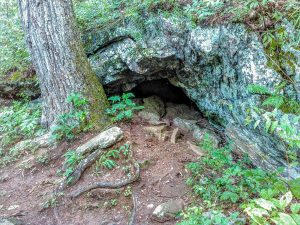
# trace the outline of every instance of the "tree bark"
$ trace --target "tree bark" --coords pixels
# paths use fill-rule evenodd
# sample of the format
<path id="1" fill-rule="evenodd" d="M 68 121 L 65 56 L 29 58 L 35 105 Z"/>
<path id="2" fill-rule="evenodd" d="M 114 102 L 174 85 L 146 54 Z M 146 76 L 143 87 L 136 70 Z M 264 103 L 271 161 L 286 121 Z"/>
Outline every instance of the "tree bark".
<path id="1" fill-rule="evenodd" d="M 103 110 L 107 107 L 107 99 L 102 86 L 99 82 L 89 63 L 85 54 L 79 31 L 76 24 L 72 2 L 71 0 L 18 0 L 20 13 L 24 30 L 26 34 L 26 40 L 31 54 L 31 58 L 38 75 L 43 103 L 42 124 L 49 128 L 54 123 L 58 114 L 69 112 L 72 106 L 66 102 L 66 97 L 72 93 L 79 93 L 89 101 L 89 114 L 93 124 L 99 127 L 106 125 L 108 121 Z"/>

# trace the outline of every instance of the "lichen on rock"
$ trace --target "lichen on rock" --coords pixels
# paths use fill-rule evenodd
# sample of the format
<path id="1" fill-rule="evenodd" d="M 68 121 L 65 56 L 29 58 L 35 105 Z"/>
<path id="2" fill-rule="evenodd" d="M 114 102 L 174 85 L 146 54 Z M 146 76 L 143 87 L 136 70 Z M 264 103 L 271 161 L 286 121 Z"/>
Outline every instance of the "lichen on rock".
<path id="1" fill-rule="evenodd" d="M 187 96 L 196 104 L 198 109 L 207 117 L 224 128 L 226 134 L 242 152 L 247 152 L 252 158 L 255 165 L 268 169 L 281 166 L 288 167 L 287 163 L 284 158 L 285 148 L 274 135 L 268 134 L 261 128 L 255 129 L 245 124 L 246 113 L 247 109 L 259 104 L 261 99 L 247 91 L 247 87 L 251 84 L 267 86 L 272 91 L 280 78 L 277 72 L 268 67 L 264 49 L 256 34 L 247 30 L 243 24 L 233 24 L 209 26 L 199 26 L 192 28 L 181 21 L 180 25 L 169 19 L 161 18 L 149 25 L 145 23 L 143 31 L 131 21 L 111 27 L 109 34 L 105 32 L 105 38 L 101 38 L 101 30 L 94 31 L 89 34 L 94 42 L 91 46 L 104 46 L 105 42 L 115 37 L 128 35 L 128 29 L 142 34 L 140 39 L 126 38 L 109 44 L 90 55 L 89 59 L 94 69 L 108 92 L 121 91 L 129 91 L 123 87 L 125 82 L 132 88 L 145 80 L 158 79 L 162 78 L 161 71 L 167 71 L 163 78 L 168 78 L 172 84 L 182 88 Z M 295 168 L 290 176 L 295 177 L 300 177 L 300 168 Z M 247 140 L 247 148 L 241 145 L 239 140 Z M 263 155 L 265 160 L 257 160 L 257 155 Z M 230 128 L 234 127 L 234 131 Z"/>

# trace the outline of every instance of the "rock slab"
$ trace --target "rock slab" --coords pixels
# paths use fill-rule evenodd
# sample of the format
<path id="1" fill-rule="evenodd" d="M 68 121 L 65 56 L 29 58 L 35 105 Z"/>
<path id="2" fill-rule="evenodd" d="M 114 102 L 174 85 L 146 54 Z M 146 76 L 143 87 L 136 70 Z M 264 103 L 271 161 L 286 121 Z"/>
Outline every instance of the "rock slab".
<path id="1" fill-rule="evenodd" d="M 97 148 L 107 148 L 111 146 L 123 138 L 123 131 L 118 127 L 112 127 L 102 132 L 95 137 L 91 139 L 87 142 L 84 144 L 80 146 L 75 150 L 76 152 L 77 153 L 81 155 L 89 152 Z"/>
<path id="2" fill-rule="evenodd" d="M 176 200 L 171 200 L 167 202 L 161 204 L 156 207 L 152 214 L 152 219 L 158 222 L 162 222 L 161 223 L 174 219 L 178 213 L 182 211 L 184 208 L 184 204 L 183 200 L 179 199 L 174 199 Z"/>

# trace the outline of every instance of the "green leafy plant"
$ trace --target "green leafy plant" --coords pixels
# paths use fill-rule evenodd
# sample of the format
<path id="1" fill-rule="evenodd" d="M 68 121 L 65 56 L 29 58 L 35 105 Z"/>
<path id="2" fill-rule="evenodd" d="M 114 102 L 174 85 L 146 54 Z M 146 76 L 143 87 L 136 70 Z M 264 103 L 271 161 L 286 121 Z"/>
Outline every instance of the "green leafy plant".
<path id="1" fill-rule="evenodd" d="M 99 160 L 97 162 L 97 167 L 99 167 L 101 166 L 110 170 L 116 167 L 117 165 L 117 164 L 114 159 L 118 159 L 120 155 L 118 150 L 110 150 L 101 156 Z"/>
<path id="2" fill-rule="evenodd" d="M 72 93 L 67 97 L 66 102 L 72 105 L 72 108 L 70 112 L 66 113 L 64 113 L 58 116 L 56 125 L 52 128 L 52 138 L 55 140 L 60 140 L 65 139 L 65 138 L 69 140 L 74 138 L 76 134 L 86 131 L 91 128 L 91 125 L 88 120 L 88 111 L 87 109 L 88 101 L 79 94 L 77 93 Z"/>
<path id="3" fill-rule="evenodd" d="M 273 184 L 276 180 L 275 175 L 267 173 L 260 169 L 251 169 L 246 158 L 235 162 L 232 154 L 232 150 L 229 145 L 222 148 L 214 148 L 212 143 L 207 134 L 200 146 L 202 149 L 206 151 L 206 155 L 198 161 L 187 164 L 187 169 L 191 172 L 192 176 L 187 181 L 188 185 L 192 186 L 194 193 L 200 196 L 204 200 L 208 202 L 225 202 L 234 204 L 247 199 L 258 194 L 262 188 L 266 188 Z"/>
<path id="4" fill-rule="evenodd" d="M 205 135 L 204 139 L 200 145 L 201 149 L 206 152 L 206 155 L 201 157 L 198 161 L 187 164 L 187 169 L 191 172 L 191 176 L 187 179 L 187 184 L 191 186 L 196 196 L 201 196 L 201 205 L 189 207 L 182 215 L 183 219 L 182 224 L 246 224 L 246 221 L 241 218 L 248 215 L 254 224 L 298 224 L 299 214 L 299 205 L 298 200 L 300 196 L 300 179 L 291 180 L 287 180 L 279 176 L 282 171 L 271 173 L 266 172 L 261 169 L 253 167 L 246 156 L 235 156 L 229 145 L 222 148 L 215 148 L 208 135 Z M 238 207 L 244 209 L 245 215 L 239 216 L 231 212 L 229 217 L 222 213 L 223 210 L 230 212 Z M 295 221 L 288 223 L 281 222 L 284 220 L 289 221 Z M 279 195 L 284 195 L 278 199 Z M 290 204 L 290 208 L 286 207 Z M 292 195 L 296 196 L 293 199 Z"/>
<path id="5" fill-rule="evenodd" d="M 260 85 L 249 85 L 248 87 L 248 91 L 253 94 L 257 94 L 261 96 L 262 98 L 262 105 L 266 111 L 270 111 L 274 109 L 279 109 L 283 112 L 285 113 L 289 113 L 299 115 L 300 113 L 300 103 L 290 98 L 285 96 L 282 92 L 283 88 L 287 85 L 285 81 L 277 86 L 273 92 L 268 89 L 267 87 Z"/>
<path id="6" fill-rule="evenodd" d="M 68 182 L 71 182 L 72 178 L 71 176 L 74 171 L 75 166 L 83 159 L 83 156 L 75 151 L 71 150 L 70 150 L 63 155 L 65 159 L 66 169 L 62 175 L 68 179 Z"/>
<path id="7" fill-rule="evenodd" d="M 57 197 L 55 196 L 53 197 L 51 197 L 47 199 L 48 200 L 43 203 L 43 208 L 46 209 L 54 207 L 57 205 Z"/>
<path id="8" fill-rule="evenodd" d="M 251 219 L 254 224 L 265 225 L 273 224 L 288 225 L 295 225 L 300 224 L 300 203 L 292 203 L 293 197 L 292 193 L 289 191 L 278 199 L 276 198 L 271 198 L 267 199 L 263 198 L 254 199 L 249 203 L 245 205 L 245 212 Z"/>
<path id="9" fill-rule="evenodd" d="M 118 200 L 116 199 L 111 199 L 110 202 L 110 206 L 113 207 L 117 206 L 118 204 Z"/>
<path id="10" fill-rule="evenodd" d="M 0 54 L 1 58 L 0 63 L 0 77 L 8 74 L 9 73 L 14 73 L 21 72 L 25 70 L 29 67 L 30 63 L 30 59 L 28 51 L 26 47 L 24 35 L 22 28 L 20 19 L 18 13 L 18 6 L 16 1 L 12 0 L 5 1 L 0 1 L 0 6 L 1 10 L 0 15 Z"/>
<path id="11" fill-rule="evenodd" d="M 130 145 L 127 143 L 125 144 L 121 146 L 120 145 L 119 152 L 123 152 L 121 153 L 125 156 L 128 156 L 130 153 Z"/>
<path id="12" fill-rule="evenodd" d="M 40 124 L 41 112 L 41 108 L 40 104 L 34 104 L 27 101 L 14 101 L 12 106 L 4 108 L 0 113 L 0 134 L 4 134 L 0 142 L 0 146 L 8 146 L 16 141 L 37 136 L 42 134 L 43 130 Z"/>
<path id="13" fill-rule="evenodd" d="M 184 9 L 184 13 L 189 16 L 190 20 L 195 23 L 198 23 L 211 17 L 215 15 L 220 9 L 224 7 L 224 1 L 216 0 L 214 1 L 192 1 L 192 4 L 188 4 Z"/>
<path id="14" fill-rule="evenodd" d="M 47 153 L 43 153 L 45 154 L 40 155 L 37 157 L 36 158 L 36 162 L 37 162 L 43 165 L 47 165 L 49 162 L 50 158 L 48 154 Z"/>
<path id="15" fill-rule="evenodd" d="M 127 186 L 124 192 L 124 196 L 127 197 L 131 196 L 132 194 L 132 188 L 129 186 Z"/>
<path id="16" fill-rule="evenodd" d="M 250 85 L 248 89 L 252 93 L 261 95 L 264 99 L 261 106 L 253 106 L 247 110 L 248 115 L 245 121 L 247 125 L 253 124 L 254 128 L 258 128 L 260 124 L 264 128 L 267 133 L 276 134 L 285 145 L 286 147 L 286 157 L 290 166 L 294 166 L 299 163 L 297 150 L 300 146 L 300 134 L 299 130 L 298 125 L 300 118 L 300 104 L 296 101 L 283 96 L 280 91 L 285 85 L 283 84 L 278 86 L 274 92 L 269 91 L 266 87 L 262 86 L 254 85 Z"/>
<path id="17" fill-rule="evenodd" d="M 107 109 L 107 114 L 111 116 L 112 117 L 112 121 L 115 122 L 125 120 L 131 120 L 133 116 L 133 112 L 139 110 L 143 109 L 145 107 L 136 105 L 137 104 L 133 102 L 132 98 L 134 98 L 134 94 L 130 93 L 124 93 L 121 97 L 119 96 L 113 96 L 108 98 L 108 99 L 111 103 L 111 107 Z"/>
<path id="18" fill-rule="evenodd" d="M 68 166 L 73 167 L 82 159 L 82 156 L 75 151 L 69 150 L 71 151 L 66 152 L 63 156 L 65 157 L 65 162 Z"/>
<path id="19" fill-rule="evenodd" d="M 130 151 L 130 147 L 129 144 L 124 144 L 117 149 L 113 149 L 106 152 L 101 155 L 99 160 L 96 161 L 96 170 L 97 170 L 102 167 L 110 170 L 118 166 L 117 162 L 115 160 L 120 158 L 121 156 L 121 154 L 126 157 L 128 157 Z"/>
<path id="20" fill-rule="evenodd" d="M 203 208 L 199 207 L 189 207 L 185 212 L 181 213 L 182 218 L 183 216 L 183 221 L 177 224 L 180 225 L 210 225 L 216 224 L 219 225 L 227 225 L 231 224 L 240 225 L 245 224 L 244 220 L 240 218 L 238 218 L 239 214 L 238 212 L 231 213 L 228 217 L 220 211 L 218 210 L 213 210 L 205 212 L 203 212 Z"/>

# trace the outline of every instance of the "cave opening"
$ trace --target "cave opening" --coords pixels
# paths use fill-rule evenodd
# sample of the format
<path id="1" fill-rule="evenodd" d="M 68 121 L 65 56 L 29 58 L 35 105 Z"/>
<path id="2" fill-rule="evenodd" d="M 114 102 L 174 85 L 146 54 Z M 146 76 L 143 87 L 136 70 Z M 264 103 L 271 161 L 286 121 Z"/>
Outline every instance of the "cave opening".
<path id="1" fill-rule="evenodd" d="M 181 88 L 179 87 L 174 86 L 168 79 L 164 78 L 161 79 L 149 80 L 143 82 L 139 84 L 130 91 L 137 97 L 135 98 L 146 98 L 154 95 L 159 97 L 165 102 L 170 102 L 178 104 L 183 104 L 194 107 L 195 105 L 187 96 Z"/>

